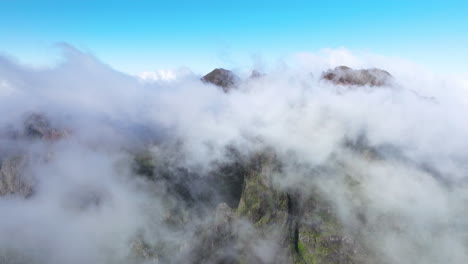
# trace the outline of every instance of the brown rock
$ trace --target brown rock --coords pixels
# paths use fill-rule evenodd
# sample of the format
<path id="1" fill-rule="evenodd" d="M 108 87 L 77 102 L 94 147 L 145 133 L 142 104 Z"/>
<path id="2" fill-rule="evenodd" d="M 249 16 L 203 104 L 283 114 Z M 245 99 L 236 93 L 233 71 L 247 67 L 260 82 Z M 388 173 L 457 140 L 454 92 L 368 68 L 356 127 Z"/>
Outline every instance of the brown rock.
<path id="1" fill-rule="evenodd" d="M 330 69 L 322 74 L 322 79 L 329 81 L 337 85 L 344 85 L 367 86 L 374 86 L 378 87 L 391 85 L 391 82 L 393 78 L 391 74 L 384 70 L 376 68 L 367 69 L 355 70 L 346 66 L 339 66 L 334 69 Z"/>
<path id="2" fill-rule="evenodd" d="M 224 92 L 229 92 L 230 89 L 236 88 L 237 82 L 238 84 L 239 79 L 233 72 L 225 69 L 219 68 L 217 68 L 204 76 L 200 79 L 204 82 L 213 84 L 222 88 Z"/>

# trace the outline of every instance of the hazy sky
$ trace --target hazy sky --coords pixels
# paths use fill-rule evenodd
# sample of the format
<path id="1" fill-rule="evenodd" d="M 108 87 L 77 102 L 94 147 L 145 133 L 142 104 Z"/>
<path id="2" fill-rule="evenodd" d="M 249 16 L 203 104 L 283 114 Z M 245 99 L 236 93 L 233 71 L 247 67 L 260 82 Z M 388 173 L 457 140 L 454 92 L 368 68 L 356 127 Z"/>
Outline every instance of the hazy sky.
<path id="1" fill-rule="evenodd" d="M 54 44 L 65 42 L 84 50 L 90 51 L 105 62 L 122 71 L 133 73 L 149 70 L 187 66 L 202 72 L 217 66 L 230 67 L 244 67 L 252 64 L 253 58 L 274 62 L 293 53 L 343 47 L 357 51 L 363 51 L 409 59 L 439 70 L 466 72 L 468 55 L 468 0 L 434 1 L 405 0 L 383 1 L 255 1 L 147 1 L 143 0 L 129 1 L 108 1 L 0 0 L 0 52 L 19 58 L 21 62 L 38 65 L 57 60 L 59 54 Z"/>

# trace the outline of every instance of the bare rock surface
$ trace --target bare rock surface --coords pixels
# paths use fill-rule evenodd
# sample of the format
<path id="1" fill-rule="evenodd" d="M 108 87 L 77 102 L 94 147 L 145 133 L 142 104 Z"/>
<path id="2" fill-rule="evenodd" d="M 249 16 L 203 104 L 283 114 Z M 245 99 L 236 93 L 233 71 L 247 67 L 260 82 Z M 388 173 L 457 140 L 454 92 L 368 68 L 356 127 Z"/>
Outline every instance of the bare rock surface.
<path id="1" fill-rule="evenodd" d="M 340 66 L 333 69 L 330 69 L 322 74 L 322 79 L 329 81 L 336 85 L 344 85 L 365 86 L 378 87 L 391 85 L 393 78 L 391 74 L 384 70 L 376 68 L 355 70 L 346 66 Z"/>
<path id="2" fill-rule="evenodd" d="M 206 83 L 210 83 L 215 85 L 223 89 L 224 92 L 229 92 L 231 89 L 236 88 L 237 84 L 239 81 L 239 77 L 236 76 L 232 71 L 221 68 L 217 68 L 212 71 L 201 78 L 202 81 Z"/>

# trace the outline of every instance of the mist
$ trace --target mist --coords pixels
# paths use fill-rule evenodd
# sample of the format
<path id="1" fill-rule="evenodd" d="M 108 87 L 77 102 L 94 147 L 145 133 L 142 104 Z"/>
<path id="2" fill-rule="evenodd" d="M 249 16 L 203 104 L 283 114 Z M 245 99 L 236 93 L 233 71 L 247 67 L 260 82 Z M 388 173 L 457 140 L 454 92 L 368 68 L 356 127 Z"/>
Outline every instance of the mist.
<path id="1" fill-rule="evenodd" d="M 300 200 L 316 199 L 326 201 L 327 210 L 339 220 L 344 239 L 351 239 L 361 263 L 468 263 L 468 223 L 466 219 L 468 192 L 468 123 L 468 86 L 463 76 L 440 74 L 408 61 L 371 54 L 354 53 L 345 49 L 295 54 L 279 65 L 269 65 L 259 78 L 249 78 L 239 71 L 241 78 L 235 89 L 226 92 L 211 84 L 200 81 L 201 75 L 184 68 L 176 72 L 163 71 L 135 76 L 120 72 L 90 54 L 63 44 L 63 59 L 57 65 L 47 68 L 34 68 L 0 56 L 0 156 L 1 172 L 0 221 L 0 263 L 215 263 L 248 249 L 247 263 L 287 263 L 287 254 L 281 250 L 282 229 L 263 234 L 249 218 L 228 211 L 244 201 L 239 191 L 248 184 L 244 178 L 253 171 L 267 178 L 275 197 L 285 193 Z M 324 72 L 342 65 L 357 69 L 380 68 L 391 73 L 391 82 L 382 86 L 335 84 L 322 78 Z M 213 233 L 234 233 L 236 238 L 221 241 L 222 249 L 206 257 L 202 253 Z M 269 165 L 255 171 L 254 161 L 259 155 Z M 313 225 L 313 218 L 297 217 L 298 224 Z M 307 215 L 315 210 L 304 206 L 300 215 Z M 285 223 L 294 214 L 289 211 L 284 215 Z M 230 220 L 229 231 L 221 222 Z M 21 175 L 14 179 L 8 175 Z"/>

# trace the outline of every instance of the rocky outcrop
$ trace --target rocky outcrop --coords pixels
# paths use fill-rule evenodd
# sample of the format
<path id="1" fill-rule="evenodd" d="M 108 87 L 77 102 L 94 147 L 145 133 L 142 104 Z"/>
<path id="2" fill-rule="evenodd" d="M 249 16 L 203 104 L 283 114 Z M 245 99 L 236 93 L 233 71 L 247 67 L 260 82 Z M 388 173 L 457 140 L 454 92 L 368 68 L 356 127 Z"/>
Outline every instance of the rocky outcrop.
<path id="1" fill-rule="evenodd" d="M 386 71 L 377 68 L 367 69 L 355 70 L 346 66 L 340 66 L 333 69 L 331 69 L 323 73 L 321 78 L 327 81 L 329 81 L 336 85 L 343 85 L 366 86 L 379 87 L 384 86 L 390 86 L 393 78 L 391 74 Z"/>
<path id="2" fill-rule="evenodd" d="M 283 258 L 279 263 L 359 263 L 356 259 L 356 253 L 359 246 L 350 236 L 345 235 L 342 227 L 332 208 L 318 194 L 308 197 L 303 196 L 293 190 L 283 191 L 276 189 L 271 180 L 272 174 L 281 173 L 280 164 L 271 154 L 262 154 L 255 159 L 254 166 L 250 173 L 246 175 L 244 187 L 240 203 L 236 211 L 237 215 L 248 218 L 265 238 L 274 239 L 280 244 L 278 251 Z M 275 237 L 270 236 L 275 233 Z"/>
<path id="3" fill-rule="evenodd" d="M 237 208 L 231 208 L 225 203 L 219 204 L 215 211 L 214 221 L 201 229 L 194 243 L 195 247 L 191 251 L 191 259 L 196 259 L 195 263 L 321 263 L 338 263 L 345 264 L 358 263 L 359 245 L 351 236 L 345 234 L 344 230 L 334 212 L 333 208 L 318 196 L 303 197 L 293 190 L 279 190 L 273 181 L 273 176 L 282 172 L 280 163 L 272 152 L 266 151 L 254 154 L 245 161 L 244 181 L 240 198 Z M 267 246 L 259 250 L 257 245 L 267 242 Z"/>
<path id="4" fill-rule="evenodd" d="M 223 91 L 227 93 L 228 92 L 232 89 L 236 88 L 237 85 L 239 81 L 239 77 L 236 76 L 232 71 L 221 68 L 217 68 L 212 71 L 201 78 L 202 81 L 206 83 L 210 83 L 215 85 L 223 89 Z"/>
<path id="5" fill-rule="evenodd" d="M 272 259 L 262 263 L 294 263 L 298 257 L 295 249 L 297 240 L 297 212 L 294 199 L 286 192 L 278 190 L 273 183 L 273 174 L 281 172 L 281 165 L 274 154 L 269 151 L 254 154 L 249 163 L 249 170 L 245 177 L 243 191 L 236 214 L 252 223 L 256 229 L 260 238 L 269 241 L 274 241 L 271 246 L 275 254 Z"/>
<path id="6" fill-rule="evenodd" d="M 273 182 L 283 173 L 281 163 L 272 150 L 268 149 L 248 155 L 242 155 L 234 148 L 229 148 L 227 152 L 230 161 L 214 165 L 215 171 L 194 181 L 194 175 L 187 175 L 182 169 L 166 170 L 172 166 L 161 160 L 157 161 L 148 154 L 137 157 L 135 171 L 158 184 L 163 183 L 172 196 L 177 197 L 176 208 L 167 207 L 166 224 L 176 233 L 183 232 L 185 226 L 194 224 L 190 221 L 201 213 L 209 215 L 194 229 L 195 233 L 186 235 L 186 240 L 179 241 L 177 246 L 163 243 L 156 245 L 148 244 L 142 237 L 132 244 L 134 254 L 143 260 L 165 260 L 179 263 L 172 257 L 177 254 L 183 262 L 190 258 L 191 263 L 274 263 L 354 264 L 361 263 L 362 248 L 357 239 L 346 233 L 333 208 L 319 193 L 305 194 L 295 190 L 282 189 Z M 193 186 L 211 186 L 217 192 L 212 192 Z M 216 207 L 209 204 L 214 201 L 221 201 Z M 192 206 L 200 203 L 204 204 L 202 208 Z M 166 164 L 160 167 L 157 163 Z M 169 196 L 167 204 L 171 204 Z"/>

